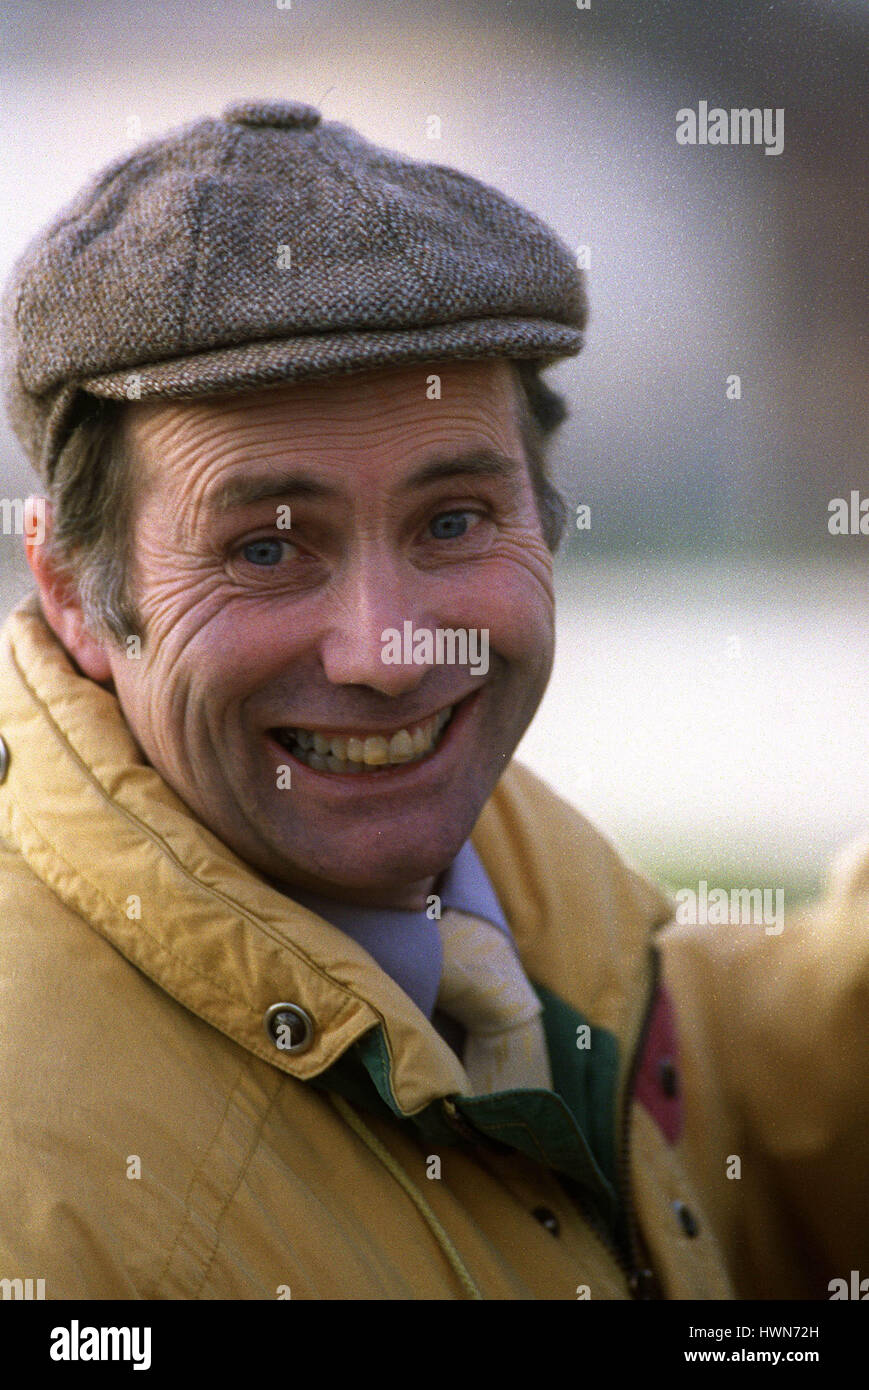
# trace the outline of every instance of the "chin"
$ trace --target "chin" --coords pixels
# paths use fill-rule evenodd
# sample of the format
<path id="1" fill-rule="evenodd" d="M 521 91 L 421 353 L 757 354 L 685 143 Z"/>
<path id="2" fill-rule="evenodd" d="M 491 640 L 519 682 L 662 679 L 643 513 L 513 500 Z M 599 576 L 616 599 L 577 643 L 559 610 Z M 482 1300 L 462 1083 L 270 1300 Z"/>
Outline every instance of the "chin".
<path id="1" fill-rule="evenodd" d="M 329 886 L 339 890 L 351 900 L 354 892 L 366 895 L 387 895 L 403 888 L 437 878 L 451 863 L 469 835 L 474 823 L 472 818 L 466 826 L 453 824 L 433 833 L 425 833 L 422 844 L 418 832 L 399 836 L 387 845 L 389 831 L 373 832 L 371 836 L 359 835 L 342 852 L 323 854 L 321 847 L 312 845 L 308 854 L 300 859 L 298 843 L 281 854 L 278 847 L 267 868 L 269 874 L 288 884 L 295 882 L 327 895 Z"/>

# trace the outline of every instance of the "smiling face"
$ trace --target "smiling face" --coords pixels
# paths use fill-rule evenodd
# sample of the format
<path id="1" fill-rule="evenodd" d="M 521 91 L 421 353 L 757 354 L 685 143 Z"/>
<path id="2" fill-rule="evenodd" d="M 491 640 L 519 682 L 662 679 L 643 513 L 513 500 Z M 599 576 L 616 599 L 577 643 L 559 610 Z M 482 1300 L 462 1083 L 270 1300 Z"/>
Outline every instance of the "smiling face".
<path id="1" fill-rule="evenodd" d="M 123 646 L 104 651 L 125 717 L 147 759 L 203 822 L 244 860 L 291 892 L 293 886 L 360 903 L 416 908 L 465 841 L 539 704 L 553 658 L 552 558 L 544 540 L 519 432 L 514 374 L 505 360 L 439 364 L 441 400 L 427 399 L 431 363 L 217 398 L 134 406 L 124 428 L 136 471 L 133 587 L 145 631 L 140 660 L 128 660 Z M 385 659 L 387 629 L 406 630 L 416 635 L 450 629 L 488 635 L 488 663 L 438 664 Z"/>

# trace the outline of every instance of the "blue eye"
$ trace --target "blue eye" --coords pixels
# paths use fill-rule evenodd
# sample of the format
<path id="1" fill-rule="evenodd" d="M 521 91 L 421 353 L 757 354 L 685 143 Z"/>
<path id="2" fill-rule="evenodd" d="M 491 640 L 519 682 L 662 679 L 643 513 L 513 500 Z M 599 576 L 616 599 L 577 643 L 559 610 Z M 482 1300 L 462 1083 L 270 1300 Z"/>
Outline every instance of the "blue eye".
<path id="1" fill-rule="evenodd" d="M 267 538 L 263 538 L 246 544 L 242 548 L 241 553 L 248 562 L 261 567 L 271 567 L 277 565 L 284 557 L 284 548 L 291 545 L 286 541 Z"/>
<path id="2" fill-rule="evenodd" d="M 436 539 L 452 539 L 464 535 L 469 528 L 468 518 L 477 519 L 474 513 L 467 511 L 456 511 L 442 514 L 434 519 L 430 524 L 431 531 Z"/>

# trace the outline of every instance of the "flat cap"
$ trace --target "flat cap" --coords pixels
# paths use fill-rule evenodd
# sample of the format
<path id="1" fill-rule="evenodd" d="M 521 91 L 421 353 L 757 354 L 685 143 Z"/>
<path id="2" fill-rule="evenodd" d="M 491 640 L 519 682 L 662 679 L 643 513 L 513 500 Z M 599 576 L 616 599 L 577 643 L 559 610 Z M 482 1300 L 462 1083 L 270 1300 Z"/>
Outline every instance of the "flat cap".
<path id="1" fill-rule="evenodd" d="M 495 189 L 451 168 L 413 160 L 373 145 L 345 125 L 322 121 L 318 110 L 300 103 L 244 102 L 141 146 L 97 175 L 23 253 L 6 287 L 2 312 L 3 392 L 11 423 L 38 472 L 50 483 L 59 451 L 79 416 L 83 395 L 119 400 L 194 397 L 416 361 L 490 357 L 539 358 L 544 364 L 579 351 L 587 312 L 583 278 L 570 251 L 544 223 Z"/>

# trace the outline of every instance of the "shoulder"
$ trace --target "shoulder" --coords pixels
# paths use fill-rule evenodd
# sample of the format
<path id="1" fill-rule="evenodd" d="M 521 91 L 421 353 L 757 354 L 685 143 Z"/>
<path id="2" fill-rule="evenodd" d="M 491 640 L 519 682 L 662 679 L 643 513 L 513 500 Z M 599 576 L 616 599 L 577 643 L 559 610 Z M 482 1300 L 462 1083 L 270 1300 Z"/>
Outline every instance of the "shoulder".
<path id="1" fill-rule="evenodd" d="M 763 926 L 671 926 L 662 936 L 666 980 L 673 999 L 679 1030 L 689 1142 L 723 1238 L 729 1247 L 742 1297 L 826 1298 L 828 1280 L 866 1259 L 867 1202 L 865 1178 L 869 1159 L 869 842 L 853 845 L 835 860 L 826 892 L 817 902 L 785 910 L 782 931 L 768 935 Z"/>
<path id="2" fill-rule="evenodd" d="M 504 885 L 498 889 L 510 897 L 522 897 L 522 888 L 541 905 L 541 913 L 562 904 L 576 917 L 584 916 L 589 923 L 598 919 L 636 919 L 652 930 L 670 920 L 673 906 L 664 891 L 630 866 L 598 828 L 529 769 L 514 760 L 502 776 L 474 831 L 474 841 L 488 869 L 490 864 Z"/>
<path id="3" fill-rule="evenodd" d="M 43 885 L 21 857 L 0 846 L 0 1153 L 0 1273 L 11 1278 L 45 1278 L 47 1298 L 131 1298 L 152 1296 L 158 1271 L 186 1217 L 184 1193 L 219 1127 L 240 1069 L 235 1045 L 179 1006 Z"/>
<path id="4" fill-rule="evenodd" d="M 845 1045 L 869 1051 L 869 1030 L 864 1026 L 869 995 L 869 839 L 849 845 L 833 861 L 825 894 L 812 904 L 784 905 L 783 921 L 774 928 L 762 925 L 672 926 L 661 937 L 668 971 L 687 1011 L 691 994 L 696 1011 L 719 1016 L 733 1051 L 743 1054 L 750 1045 L 761 1055 L 782 1062 L 787 1055 L 809 1059 L 816 1074 L 825 1057 L 841 1059 Z"/>

